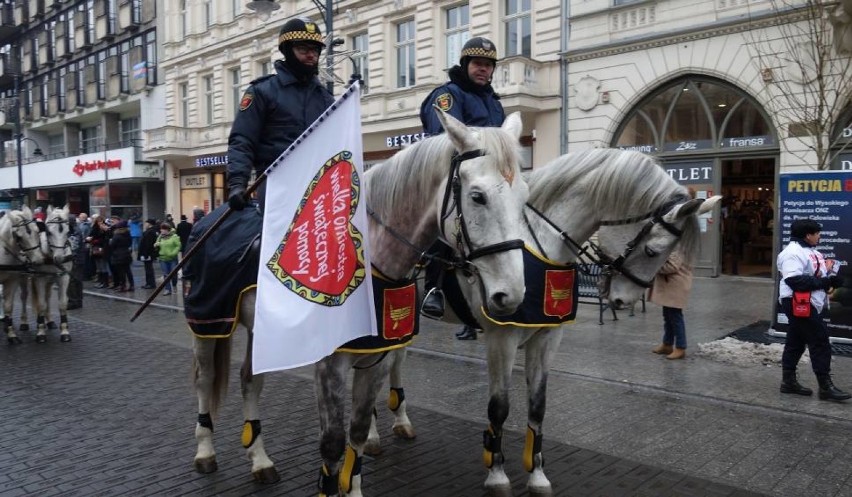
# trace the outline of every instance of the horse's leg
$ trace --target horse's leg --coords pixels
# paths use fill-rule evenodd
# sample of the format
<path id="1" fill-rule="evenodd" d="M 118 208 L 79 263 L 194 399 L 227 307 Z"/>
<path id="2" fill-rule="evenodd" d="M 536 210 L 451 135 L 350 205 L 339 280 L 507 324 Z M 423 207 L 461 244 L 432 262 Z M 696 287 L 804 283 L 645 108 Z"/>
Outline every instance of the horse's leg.
<path id="1" fill-rule="evenodd" d="M 351 366 L 353 358 L 351 354 L 336 352 L 318 361 L 315 366 L 315 390 L 317 398 L 320 427 L 320 453 L 323 460 L 323 464 L 320 470 L 319 487 L 319 497 L 329 497 L 339 495 L 339 471 L 340 459 L 346 448 L 346 436 L 344 422 L 344 396 L 346 389 L 346 375 Z"/>
<path id="2" fill-rule="evenodd" d="M 503 468 L 504 458 L 502 451 L 502 430 L 510 409 L 508 392 L 513 368 L 521 333 L 513 330 L 491 330 L 486 328 L 484 332 L 486 343 L 489 378 L 489 396 L 488 411 L 489 425 L 483 436 L 483 461 L 487 469 L 488 473 L 484 486 L 491 496 L 512 496 L 511 483 Z"/>
<path id="3" fill-rule="evenodd" d="M 403 367 L 407 356 L 407 348 L 403 347 L 395 350 L 390 355 L 391 360 L 389 377 L 390 385 L 390 392 L 388 400 L 388 406 L 394 414 L 393 432 L 395 436 L 405 439 L 414 439 L 416 435 L 412 425 L 407 415 L 406 407 L 407 405 L 404 392 L 402 378 Z"/>
<path id="4" fill-rule="evenodd" d="M 524 469 L 530 473 L 527 485 L 529 495 L 535 497 L 552 496 L 551 484 L 545 475 L 543 468 L 544 459 L 541 452 L 542 436 L 542 427 L 546 406 L 546 389 L 549 370 L 552 359 L 559 347 L 563 333 L 562 327 L 539 330 L 525 345 L 525 369 L 528 392 L 528 424 L 523 455 Z"/>
<path id="5" fill-rule="evenodd" d="M 70 275 L 66 273 L 57 278 L 58 288 L 58 298 L 60 321 L 60 342 L 71 342 L 71 337 L 68 326 L 67 309 L 68 311 L 68 288 L 70 284 Z"/>
<path id="6" fill-rule="evenodd" d="M 15 277 L 10 277 L 4 283 L 4 300 L 3 304 L 4 308 L 4 318 L 3 323 L 7 338 L 7 343 L 11 345 L 21 344 L 22 340 L 16 334 L 13 322 L 13 317 L 12 313 L 14 304 L 15 290 L 19 287 L 20 283 L 19 278 Z"/>
<path id="7" fill-rule="evenodd" d="M 218 395 L 216 389 L 217 384 L 227 383 L 228 369 L 223 372 L 225 379 L 217 378 L 216 363 L 215 359 L 216 351 L 220 341 L 229 343 L 225 345 L 229 347 L 230 339 L 209 339 L 193 337 L 193 376 L 198 402 L 198 413 L 195 431 L 195 437 L 197 441 L 197 452 L 194 459 L 194 467 L 197 472 L 207 474 L 218 470 L 213 442 L 213 431 L 212 414 L 216 411 Z"/>
<path id="8" fill-rule="evenodd" d="M 252 375 L 252 351 L 253 333 L 249 330 L 248 341 L 245 359 L 241 369 L 241 389 L 243 401 L 244 424 L 242 434 L 242 443 L 247 452 L 247 456 L 252 463 L 252 474 L 255 480 L 261 483 L 268 484 L 278 482 L 280 477 L 272 461 L 266 453 L 261 431 L 261 424 L 259 410 L 259 398 L 262 390 L 264 379 L 264 374 Z"/>
<path id="9" fill-rule="evenodd" d="M 36 340 L 37 343 L 46 343 L 47 339 L 46 330 L 47 299 L 49 298 L 49 294 L 48 290 L 50 283 L 48 278 L 37 277 L 32 279 L 32 300 L 37 319 L 36 323 L 37 327 Z"/>
<path id="10" fill-rule="evenodd" d="M 371 365 L 363 369 L 356 369 L 354 374 L 352 392 L 352 410 L 350 424 L 349 440 L 350 444 L 346 449 L 343 466 L 340 472 L 340 487 L 344 494 L 350 497 L 361 497 L 361 463 L 373 415 L 375 403 L 387 373 L 388 363 L 383 359 L 376 365 L 376 358 L 371 355 L 361 360 Z"/>
<path id="11" fill-rule="evenodd" d="M 51 318 L 51 296 L 54 283 L 58 286 L 61 285 L 59 281 L 59 276 L 53 277 L 45 278 L 44 289 L 44 314 L 46 322 L 46 326 L 48 330 L 53 330 L 57 329 L 57 325 Z M 61 299 L 61 288 L 59 288 L 58 300 Z"/>

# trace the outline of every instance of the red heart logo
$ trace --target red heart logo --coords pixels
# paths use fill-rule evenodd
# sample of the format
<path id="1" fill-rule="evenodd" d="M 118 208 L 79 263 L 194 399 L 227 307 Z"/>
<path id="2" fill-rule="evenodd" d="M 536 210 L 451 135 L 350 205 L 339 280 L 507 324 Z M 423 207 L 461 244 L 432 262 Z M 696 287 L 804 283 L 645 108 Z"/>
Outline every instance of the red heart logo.
<path id="1" fill-rule="evenodd" d="M 360 197 L 360 179 L 351 160 L 351 151 L 342 151 L 326 161 L 308 186 L 285 236 L 267 266 L 284 286 L 307 300 L 327 306 L 340 306 L 365 279 L 363 236 L 352 223 Z"/>

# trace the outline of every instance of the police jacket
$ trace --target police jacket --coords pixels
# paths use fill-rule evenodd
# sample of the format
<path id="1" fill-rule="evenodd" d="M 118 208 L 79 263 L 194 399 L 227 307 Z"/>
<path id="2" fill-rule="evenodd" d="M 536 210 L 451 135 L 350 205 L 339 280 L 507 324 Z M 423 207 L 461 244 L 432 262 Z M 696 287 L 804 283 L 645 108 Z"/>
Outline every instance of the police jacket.
<path id="1" fill-rule="evenodd" d="M 443 132 L 443 128 L 432 105 L 440 108 L 468 126 L 487 127 L 494 127 L 501 126 L 506 116 L 498 96 L 490 85 L 483 86 L 477 85 L 469 80 L 462 67 L 457 65 L 449 70 L 450 82 L 435 89 L 430 94 L 423 102 L 421 106 L 420 116 L 424 131 L 429 135 L 436 135 Z"/>
<path id="2" fill-rule="evenodd" d="M 333 103 L 334 98 L 315 76 L 309 82 L 299 82 L 282 61 L 275 62 L 276 74 L 262 77 L 253 81 L 243 95 L 229 136 L 228 165 L 229 184 L 233 185 L 234 179 L 241 179 L 243 185 L 247 184 L 253 170 L 260 174 L 311 124 Z"/>
<path id="3" fill-rule="evenodd" d="M 779 300 L 792 297 L 793 291 L 811 291 L 811 303 L 819 314 L 827 303 L 827 291 L 834 282 L 828 275 L 824 257 L 815 247 L 811 247 L 803 240 L 791 238 L 791 242 L 779 254 L 776 261 L 781 280 L 779 286 Z"/>

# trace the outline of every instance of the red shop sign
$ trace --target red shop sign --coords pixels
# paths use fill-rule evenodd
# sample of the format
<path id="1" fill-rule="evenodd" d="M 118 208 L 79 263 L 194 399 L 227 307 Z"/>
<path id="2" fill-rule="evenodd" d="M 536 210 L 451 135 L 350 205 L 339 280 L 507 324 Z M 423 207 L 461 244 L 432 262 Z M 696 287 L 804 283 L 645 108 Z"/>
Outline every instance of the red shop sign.
<path id="1" fill-rule="evenodd" d="M 121 169 L 122 160 L 120 159 L 106 160 L 108 161 L 99 160 L 83 162 L 78 159 L 76 163 L 72 168 L 73 172 L 79 176 L 83 176 L 84 173 L 94 171 L 109 169 Z"/>

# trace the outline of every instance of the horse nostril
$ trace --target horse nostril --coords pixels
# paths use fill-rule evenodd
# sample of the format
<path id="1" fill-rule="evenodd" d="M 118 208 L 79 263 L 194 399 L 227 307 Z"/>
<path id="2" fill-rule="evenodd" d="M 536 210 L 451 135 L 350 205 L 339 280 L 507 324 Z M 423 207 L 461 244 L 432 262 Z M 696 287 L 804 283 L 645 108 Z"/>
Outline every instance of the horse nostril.
<path id="1" fill-rule="evenodd" d="M 506 307 L 506 303 L 508 298 L 507 294 L 503 292 L 498 292 L 492 295 L 492 300 L 497 307 L 502 309 Z"/>

